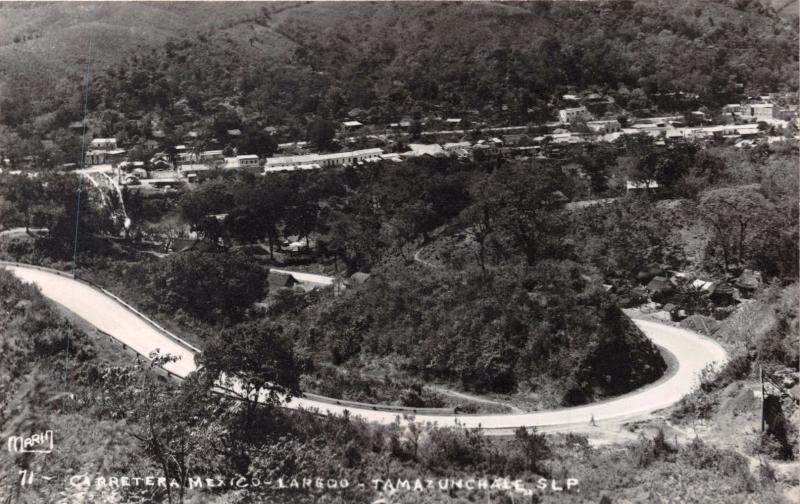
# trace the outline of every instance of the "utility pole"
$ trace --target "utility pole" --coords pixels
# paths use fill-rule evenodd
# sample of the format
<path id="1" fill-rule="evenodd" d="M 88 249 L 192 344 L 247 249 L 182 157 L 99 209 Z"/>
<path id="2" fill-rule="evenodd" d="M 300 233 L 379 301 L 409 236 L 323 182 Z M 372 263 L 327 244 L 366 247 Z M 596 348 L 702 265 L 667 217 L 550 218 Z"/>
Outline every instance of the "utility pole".
<path id="1" fill-rule="evenodd" d="M 761 389 L 761 431 L 764 432 L 765 430 L 765 413 L 764 409 L 765 405 L 765 390 L 763 376 L 763 368 L 759 365 L 759 377 Z"/>

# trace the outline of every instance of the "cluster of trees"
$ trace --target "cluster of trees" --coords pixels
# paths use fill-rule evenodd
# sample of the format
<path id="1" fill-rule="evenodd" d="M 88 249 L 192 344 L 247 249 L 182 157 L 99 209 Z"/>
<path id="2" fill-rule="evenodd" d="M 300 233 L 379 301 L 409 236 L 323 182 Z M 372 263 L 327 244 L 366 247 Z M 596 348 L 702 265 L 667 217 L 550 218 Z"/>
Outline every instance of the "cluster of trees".
<path id="1" fill-rule="evenodd" d="M 440 380 L 453 383 L 467 390 L 511 393 L 520 390 L 533 391 L 558 404 L 579 404 L 596 398 L 625 392 L 657 378 L 666 367 L 658 352 L 624 316 L 602 289 L 584 279 L 579 265 L 569 261 L 544 260 L 532 266 L 523 264 L 485 273 L 476 268 L 455 277 L 447 272 L 414 270 L 376 275 L 361 288 L 307 309 L 300 317 L 282 319 L 284 324 L 311 328 L 306 332 L 298 331 L 298 344 L 317 359 L 346 367 L 357 367 L 362 363 L 389 356 L 406 373 L 425 381 Z"/>
<path id="2" fill-rule="evenodd" d="M 139 261 L 127 262 L 121 258 L 95 255 L 80 261 L 80 276 L 105 287 L 145 312 L 160 318 L 170 327 L 192 328 L 192 332 L 203 331 L 208 328 L 228 325 L 250 319 L 253 304 L 264 299 L 269 291 L 266 281 L 267 271 L 240 253 L 219 253 L 189 250 L 174 253 L 160 260 L 155 260 L 151 257 L 138 257 Z"/>
<path id="3" fill-rule="evenodd" d="M 396 121 L 414 108 L 431 112 L 436 107 L 452 110 L 478 109 L 519 121 L 543 120 L 552 116 L 547 101 L 567 86 L 603 88 L 615 94 L 620 106 L 639 111 L 656 107 L 656 96 L 677 91 L 699 94 L 708 105 L 722 105 L 736 100 L 743 92 L 768 91 L 796 82 L 796 62 L 792 57 L 797 28 L 768 12 L 737 4 L 734 10 L 716 3 L 684 2 L 678 5 L 655 5 L 646 1 L 617 4 L 523 6 L 510 11 L 486 6 L 361 6 L 348 8 L 346 13 L 327 7 L 298 9 L 275 20 L 268 12 L 252 22 L 274 27 L 292 41 L 302 41 L 292 58 L 281 58 L 270 67 L 249 59 L 249 50 L 238 54 L 228 46 L 237 42 L 210 37 L 183 40 L 151 55 L 138 55 L 106 76 L 103 100 L 127 110 L 157 106 L 162 99 L 173 104 L 184 97 L 197 114 L 211 112 L 215 97 L 230 96 L 259 115 L 281 121 L 315 114 L 328 118 L 340 118 L 356 106 L 378 122 Z M 471 26 L 469 33 L 441 36 L 435 26 Z M 227 72 L 233 79 L 216 79 Z M 199 85 L 198 78 L 214 87 Z M 745 71 L 756 66 L 759 72 Z M 303 131 L 303 122 L 294 126 Z"/>
<path id="4" fill-rule="evenodd" d="M 6 174 L 0 175 L 0 226 L 6 228 L 23 227 L 29 232 L 31 227 L 45 230 L 43 241 L 46 249 L 51 255 L 61 258 L 72 257 L 74 242 L 77 237 L 81 250 L 98 248 L 97 237 L 114 229 L 114 223 L 107 207 L 103 206 L 102 199 L 110 195 L 103 195 L 86 181 L 73 175 L 52 173 L 33 178 L 23 174 L 18 175 Z"/>
<path id="5" fill-rule="evenodd" d="M 656 208 L 651 201 L 644 199 L 625 199 L 608 204 L 590 207 L 571 215 L 571 224 L 575 255 L 594 267 L 610 284 L 636 283 L 638 274 L 656 264 L 678 269 L 685 264 L 686 259 L 684 250 L 672 212 Z"/>
<path id="6" fill-rule="evenodd" d="M 235 241 L 244 244 L 266 241 L 272 256 L 283 237 L 293 235 L 308 239 L 310 234 L 319 230 L 322 210 L 319 205 L 319 194 L 324 188 L 325 181 L 313 182 L 310 177 L 258 177 L 248 174 L 243 174 L 239 177 L 225 177 L 205 182 L 196 191 L 188 192 L 179 200 L 178 205 L 182 215 L 198 236 L 215 244 L 227 245 Z"/>
<path id="7" fill-rule="evenodd" d="M 324 254 L 332 255 L 342 262 L 347 273 L 368 269 L 379 262 L 384 255 L 396 253 L 411 261 L 411 243 L 458 215 L 469 199 L 465 185 L 471 166 L 449 159 L 413 161 L 389 170 L 381 166 L 310 173 L 272 174 L 261 178 L 245 174 L 220 178 L 206 182 L 196 190 L 184 195 L 178 204 L 182 214 L 199 236 L 213 243 L 225 246 L 265 241 L 272 255 L 283 239 L 293 236 L 308 240 L 312 234 L 318 237 L 317 245 Z"/>
<path id="8" fill-rule="evenodd" d="M 707 262 L 719 265 L 725 272 L 732 267 L 752 266 L 773 276 L 779 276 L 787 279 L 797 276 L 797 251 L 795 246 L 797 241 L 797 212 L 783 212 L 765 197 L 759 185 L 745 185 L 711 190 L 704 193 L 701 198 L 698 210 L 712 231 L 712 237 L 707 247 Z"/>
<path id="9" fill-rule="evenodd" d="M 620 143 L 620 165 L 630 179 L 637 182 L 656 182 L 663 191 L 680 196 L 694 196 L 700 187 L 717 184 L 726 168 L 722 159 L 708 152 L 702 145 L 681 139 L 671 141 L 659 146 L 653 137 L 644 134 L 623 136 Z"/>

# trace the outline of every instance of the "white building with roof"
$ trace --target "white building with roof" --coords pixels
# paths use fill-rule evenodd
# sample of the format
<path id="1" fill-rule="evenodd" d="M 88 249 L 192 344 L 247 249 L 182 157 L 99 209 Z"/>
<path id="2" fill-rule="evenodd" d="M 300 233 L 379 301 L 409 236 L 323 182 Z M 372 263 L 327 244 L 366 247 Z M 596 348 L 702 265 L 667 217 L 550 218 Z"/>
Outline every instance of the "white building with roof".
<path id="1" fill-rule="evenodd" d="M 229 157 L 225 158 L 225 168 L 231 169 L 250 168 L 258 167 L 260 162 L 258 155 L 238 155 L 234 157 Z"/>
<path id="2" fill-rule="evenodd" d="M 558 113 L 560 122 L 564 123 L 568 123 L 572 122 L 576 120 L 587 120 L 591 118 L 591 117 L 588 111 L 584 106 L 578 107 L 561 109 Z"/>
<path id="3" fill-rule="evenodd" d="M 376 148 L 353 151 L 342 152 L 327 154 L 313 154 L 275 157 L 266 159 L 264 172 L 304 169 L 314 169 L 361 164 L 367 162 L 372 162 L 380 160 L 383 153 L 382 149 Z"/>
<path id="4" fill-rule="evenodd" d="M 85 152 L 85 166 L 92 166 L 112 163 L 117 163 L 121 162 L 126 151 L 123 149 L 91 149 Z"/>
<path id="5" fill-rule="evenodd" d="M 626 180 L 626 191 L 637 190 L 642 190 L 657 189 L 659 186 L 658 182 L 654 180 L 638 181 Z"/>
<path id="6" fill-rule="evenodd" d="M 90 143 L 90 149 L 101 150 L 113 150 L 117 149 L 117 142 L 115 138 L 94 138 Z"/>
<path id="7" fill-rule="evenodd" d="M 765 119 L 773 119 L 775 106 L 771 103 L 758 103 L 756 104 L 749 104 L 744 106 L 742 110 L 742 115 L 748 116 L 756 120 Z"/>
<path id="8" fill-rule="evenodd" d="M 408 146 L 410 150 L 405 154 L 409 157 L 413 157 L 425 155 L 436 156 L 441 156 L 445 154 L 445 152 L 441 145 L 437 144 L 409 144 Z"/>
<path id="9" fill-rule="evenodd" d="M 207 150 L 209 151 L 204 151 L 199 154 L 199 162 L 215 166 L 223 166 L 225 163 L 225 158 L 222 150 Z"/>
<path id="10" fill-rule="evenodd" d="M 448 153 L 461 151 L 462 150 L 469 150 L 472 146 L 470 142 L 466 141 L 459 142 L 454 142 L 444 143 L 442 146 L 443 150 Z"/>
<path id="11" fill-rule="evenodd" d="M 585 125 L 594 132 L 604 134 L 617 132 L 621 131 L 621 126 L 618 120 L 614 119 L 609 120 L 602 120 L 588 121 Z"/>
<path id="12" fill-rule="evenodd" d="M 178 170 L 180 175 L 190 181 L 195 181 L 203 178 L 212 171 L 212 168 L 206 165 L 202 164 L 186 164 L 179 167 Z"/>

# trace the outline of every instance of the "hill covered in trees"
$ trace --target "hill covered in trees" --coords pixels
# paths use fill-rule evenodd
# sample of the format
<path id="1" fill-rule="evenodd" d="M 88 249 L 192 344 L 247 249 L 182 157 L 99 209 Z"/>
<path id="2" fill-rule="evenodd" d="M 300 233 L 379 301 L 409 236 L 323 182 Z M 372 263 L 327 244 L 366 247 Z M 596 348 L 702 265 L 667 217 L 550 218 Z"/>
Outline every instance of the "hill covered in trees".
<path id="1" fill-rule="evenodd" d="M 317 119 L 338 119 L 357 108 L 363 120 L 385 123 L 426 114 L 461 115 L 477 110 L 479 119 L 514 123 L 539 122 L 553 118 L 563 91 L 591 88 L 610 94 L 622 108 L 636 112 L 680 111 L 735 102 L 742 96 L 797 89 L 796 26 L 757 1 L 676 2 L 653 1 L 594 3 L 559 2 L 462 4 L 270 4 L 256 9 L 237 5 L 212 21 L 202 17 L 209 12 L 198 6 L 145 7 L 134 16 L 125 16 L 130 32 L 153 35 L 140 51 L 129 50 L 144 40 L 104 21 L 119 6 L 104 6 L 82 11 L 83 17 L 59 23 L 52 42 L 70 52 L 77 74 L 45 89 L 24 84 L 33 81 L 52 82 L 43 78 L 6 81 L 0 120 L 8 129 L 0 145 L 7 156 L 35 155 L 45 162 L 77 158 L 74 134 L 66 130 L 69 123 L 81 118 L 80 83 L 89 39 L 57 38 L 81 28 L 86 37 L 95 32 L 100 57 L 90 98 L 92 134 L 116 137 L 124 143 L 148 139 L 158 127 L 173 138 L 199 126 L 214 135 L 222 126 L 244 128 L 284 127 L 282 136 L 301 140 Z M 20 63 L 45 53 L 36 40 L 5 43 L 6 62 L 11 73 L 37 70 L 44 78 L 56 68 L 45 62 L 22 68 Z M 113 51 L 106 50 L 106 34 L 110 29 L 115 42 Z M 674 101 L 675 91 L 698 97 Z"/>

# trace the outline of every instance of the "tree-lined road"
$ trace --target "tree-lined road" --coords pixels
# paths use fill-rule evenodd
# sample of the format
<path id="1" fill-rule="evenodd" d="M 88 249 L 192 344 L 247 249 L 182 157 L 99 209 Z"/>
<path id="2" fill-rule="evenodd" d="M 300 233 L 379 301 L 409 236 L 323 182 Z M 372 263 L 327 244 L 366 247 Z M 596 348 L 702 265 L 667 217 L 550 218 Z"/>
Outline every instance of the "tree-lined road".
<path id="1" fill-rule="evenodd" d="M 467 428 L 504 429 L 535 426 L 552 431 L 589 423 L 592 418 L 597 422 L 615 422 L 645 418 L 653 412 L 674 404 L 691 391 L 698 381 L 700 371 L 710 365 L 721 365 L 728 359 L 725 350 L 717 343 L 696 333 L 646 320 L 633 320 L 651 341 L 671 354 L 676 362 L 674 372 L 655 383 L 623 396 L 583 406 L 529 413 L 462 415 L 416 415 L 415 421 L 436 423 L 441 426 L 460 425 Z M 185 377 L 196 369 L 194 357 L 199 350 L 166 334 L 105 293 L 79 281 L 48 271 L 16 265 L 5 266 L 21 280 L 38 286 L 42 294 L 144 356 L 156 350 L 179 357 L 178 361 L 165 364 L 166 370 L 180 377 Z M 304 398 L 295 398 L 287 405 L 292 408 L 315 408 L 323 412 L 342 414 L 345 410 L 368 421 L 386 424 L 394 422 L 398 413 L 363 407 L 358 408 Z"/>

